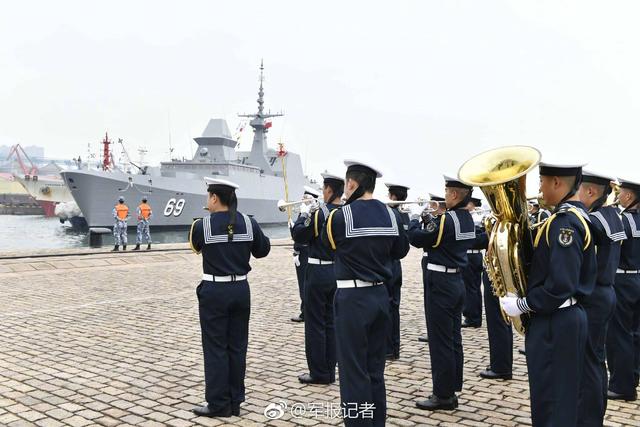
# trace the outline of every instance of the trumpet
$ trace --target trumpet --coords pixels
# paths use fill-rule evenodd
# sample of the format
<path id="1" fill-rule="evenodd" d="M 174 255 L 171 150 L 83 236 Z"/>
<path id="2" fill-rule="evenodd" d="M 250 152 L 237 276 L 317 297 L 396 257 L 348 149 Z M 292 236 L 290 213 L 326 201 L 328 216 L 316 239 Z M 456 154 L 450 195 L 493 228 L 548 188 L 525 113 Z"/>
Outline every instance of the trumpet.
<path id="1" fill-rule="evenodd" d="M 288 202 L 284 200 L 280 200 L 277 202 L 277 206 L 280 211 L 283 212 L 290 208 L 294 208 L 299 206 L 303 204 L 310 203 L 317 201 L 317 199 L 313 198 L 306 198 L 308 199 L 304 199 L 297 201 L 292 201 Z"/>
<path id="2" fill-rule="evenodd" d="M 417 200 L 411 201 L 388 201 L 383 203 L 388 206 L 407 205 L 416 204 L 419 206 L 423 206 L 428 205 L 433 208 L 436 209 L 440 203 L 445 203 L 443 202 L 427 199 L 422 199 L 418 198 Z"/>

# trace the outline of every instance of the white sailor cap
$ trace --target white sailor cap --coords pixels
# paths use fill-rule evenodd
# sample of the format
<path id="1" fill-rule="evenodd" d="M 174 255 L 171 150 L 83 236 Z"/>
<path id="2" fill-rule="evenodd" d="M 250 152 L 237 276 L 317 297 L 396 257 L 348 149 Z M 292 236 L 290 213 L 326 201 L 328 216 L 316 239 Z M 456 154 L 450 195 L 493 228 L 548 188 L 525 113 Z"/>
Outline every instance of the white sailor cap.
<path id="1" fill-rule="evenodd" d="M 542 176 L 577 176 L 581 174 L 583 166 L 585 166 L 585 163 L 571 164 L 563 164 L 544 162 L 539 162 L 539 174 Z"/>
<path id="2" fill-rule="evenodd" d="M 410 189 L 410 187 L 402 184 L 399 184 L 390 182 L 386 182 L 385 185 L 388 189 L 394 188 L 398 188 L 408 190 Z"/>
<path id="3" fill-rule="evenodd" d="M 208 177 L 204 177 L 204 180 L 207 186 L 212 185 L 217 185 L 230 187 L 234 189 L 239 189 L 239 185 L 227 180 L 215 178 Z"/>
<path id="4" fill-rule="evenodd" d="M 321 193 L 317 189 L 310 186 L 304 186 L 304 194 L 308 194 L 313 196 L 317 198 L 318 197 L 319 197 Z"/>
<path id="5" fill-rule="evenodd" d="M 608 185 L 612 182 L 616 182 L 616 178 L 608 175 L 597 173 L 592 171 L 582 170 L 582 182 L 588 183 L 592 183 L 598 185 Z"/>
<path id="6" fill-rule="evenodd" d="M 631 190 L 640 194 L 640 183 L 636 181 L 632 181 L 625 179 L 619 178 L 620 186 L 620 188 L 625 188 Z"/>
<path id="7" fill-rule="evenodd" d="M 468 189 L 472 191 L 473 187 L 465 183 L 464 183 L 457 178 L 453 178 L 453 177 L 447 175 L 443 175 L 443 176 L 445 183 L 445 187 L 450 187 Z"/>
<path id="8" fill-rule="evenodd" d="M 370 174 L 374 174 L 376 178 L 380 178 L 383 176 L 381 172 L 377 168 L 373 166 L 369 163 L 366 163 L 351 159 L 348 159 L 344 161 L 345 166 L 347 166 L 347 172 L 351 171 L 349 170 L 364 172 Z"/>
<path id="9" fill-rule="evenodd" d="M 344 183 L 344 176 L 340 176 L 327 172 L 323 172 L 325 173 L 321 173 L 321 175 L 324 181 L 331 180 L 339 181 L 343 183 Z"/>

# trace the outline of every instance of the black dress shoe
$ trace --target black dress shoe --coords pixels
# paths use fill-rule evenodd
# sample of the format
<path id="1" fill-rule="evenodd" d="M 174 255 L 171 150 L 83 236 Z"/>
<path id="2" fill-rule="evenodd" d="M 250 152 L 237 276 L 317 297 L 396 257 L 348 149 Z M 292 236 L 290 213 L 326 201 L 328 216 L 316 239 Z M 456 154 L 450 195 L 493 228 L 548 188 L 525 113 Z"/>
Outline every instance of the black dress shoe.
<path id="1" fill-rule="evenodd" d="M 418 337 L 418 341 L 420 342 L 424 342 L 425 343 L 429 341 L 428 339 L 428 335 L 426 334 L 424 335 L 422 335 Z"/>
<path id="2" fill-rule="evenodd" d="M 434 410 L 453 410 L 458 407 L 458 401 L 456 396 L 451 397 L 447 398 L 441 398 L 435 395 L 431 395 L 428 399 L 421 401 L 416 402 L 416 407 L 420 409 L 433 411 Z"/>
<path id="3" fill-rule="evenodd" d="M 304 317 L 301 315 L 297 315 L 299 316 L 292 317 L 291 320 L 293 322 L 299 323 L 304 322 Z"/>
<path id="4" fill-rule="evenodd" d="M 479 373 L 479 376 L 486 379 L 492 379 L 511 380 L 512 378 L 512 373 L 497 373 L 493 371 L 489 368 L 487 368 L 487 369 Z"/>
<path id="5" fill-rule="evenodd" d="M 621 394 L 608 390 L 607 393 L 607 398 L 610 400 L 616 400 L 633 401 L 637 400 L 637 395 L 634 391 L 634 393 L 630 395 Z"/>
<path id="6" fill-rule="evenodd" d="M 211 417 L 228 417 L 232 416 L 232 410 L 231 406 L 227 406 L 218 410 L 214 411 L 210 410 L 208 405 L 202 405 L 204 406 L 199 406 L 192 409 L 193 413 L 198 416 Z"/>
<path id="7" fill-rule="evenodd" d="M 301 383 L 306 384 L 330 384 L 334 382 L 335 382 L 335 380 L 333 381 L 319 380 L 313 377 L 309 374 L 306 373 L 304 374 L 299 375 L 298 379 Z"/>
<path id="8" fill-rule="evenodd" d="M 481 324 L 468 322 L 466 319 L 461 325 L 462 328 L 480 328 L 481 326 Z"/>
<path id="9" fill-rule="evenodd" d="M 525 348 L 520 348 L 522 349 L 518 349 L 518 353 L 522 355 L 526 355 L 526 353 Z"/>

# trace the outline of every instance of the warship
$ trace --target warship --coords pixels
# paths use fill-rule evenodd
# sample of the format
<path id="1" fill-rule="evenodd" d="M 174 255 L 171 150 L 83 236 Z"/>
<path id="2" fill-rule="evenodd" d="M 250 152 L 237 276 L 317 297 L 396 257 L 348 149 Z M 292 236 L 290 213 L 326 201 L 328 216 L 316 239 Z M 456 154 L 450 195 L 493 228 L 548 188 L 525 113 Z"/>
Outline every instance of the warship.
<path id="1" fill-rule="evenodd" d="M 159 167 L 147 168 L 136 174 L 127 173 L 118 169 L 62 171 L 61 175 L 90 227 L 104 227 L 114 225 L 112 210 L 120 196 L 124 197 L 130 208 L 131 216 L 135 219 L 135 208 L 142 198 L 146 197 L 153 210 L 152 227 L 183 227 L 192 225 L 193 219 L 204 216 L 207 197 L 203 176 L 227 179 L 238 184 L 238 210 L 254 217 L 261 224 L 281 224 L 287 222 L 287 214 L 276 207 L 279 199 L 297 198 L 303 195 L 305 185 L 310 184 L 303 172 L 301 159 L 298 154 L 268 147 L 267 136 L 272 118 L 282 116 L 282 113 L 264 112 L 264 66 L 261 62 L 258 97 L 258 111 L 253 114 L 238 114 L 243 118 L 249 119 L 254 135 L 250 151 L 237 151 L 238 141 L 232 137 L 225 119 L 211 119 L 200 137 L 193 138 L 198 146 L 192 160 L 173 160 L 161 163 Z M 130 221 L 129 226 L 135 225 L 135 221 Z"/>

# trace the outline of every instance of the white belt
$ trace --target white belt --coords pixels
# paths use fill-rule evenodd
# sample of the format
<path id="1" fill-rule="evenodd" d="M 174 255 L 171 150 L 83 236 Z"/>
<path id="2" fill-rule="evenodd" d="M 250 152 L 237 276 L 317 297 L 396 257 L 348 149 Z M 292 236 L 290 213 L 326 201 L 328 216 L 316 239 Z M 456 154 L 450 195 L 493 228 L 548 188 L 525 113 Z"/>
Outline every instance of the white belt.
<path id="1" fill-rule="evenodd" d="M 479 254 L 483 251 L 481 250 L 467 250 L 467 254 Z"/>
<path id="2" fill-rule="evenodd" d="M 426 269 L 432 271 L 441 272 L 451 274 L 460 272 L 460 268 L 451 268 L 444 266 L 436 264 L 430 263 L 428 263 Z"/>
<path id="3" fill-rule="evenodd" d="M 247 275 L 239 275 L 219 276 L 215 276 L 208 274 L 203 274 L 202 276 L 202 280 L 204 281 L 215 282 L 235 282 L 242 281 L 247 279 Z"/>
<path id="4" fill-rule="evenodd" d="M 337 280 L 336 282 L 338 288 L 359 288 L 377 286 L 382 284 L 382 282 L 369 282 L 356 279 L 351 280 Z"/>
<path id="5" fill-rule="evenodd" d="M 321 265 L 329 265 L 334 264 L 334 262 L 329 260 L 323 260 L 316 258 L 309 257 L 308 260 L 308 264 Z"/>
<path id="6" fill-rule="evenodd" d="M 640 270 L 629 270 L 617 269 L 616 272 L 618 274 L 636 274 L 640 273 Z"/>
<path id="7" fill-rule="evenodd" d="M 572 306 L 576 304 L 577 304 L 577 302 L 576 298 L 573 297 L 569 298 L 562 304 L 557 308 L 560 309 Z"/>

